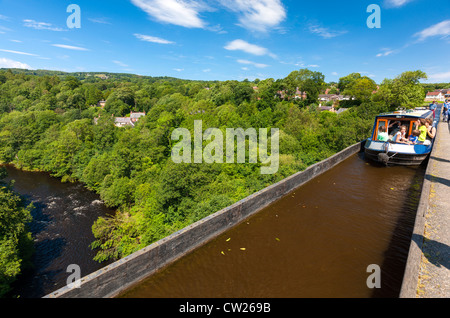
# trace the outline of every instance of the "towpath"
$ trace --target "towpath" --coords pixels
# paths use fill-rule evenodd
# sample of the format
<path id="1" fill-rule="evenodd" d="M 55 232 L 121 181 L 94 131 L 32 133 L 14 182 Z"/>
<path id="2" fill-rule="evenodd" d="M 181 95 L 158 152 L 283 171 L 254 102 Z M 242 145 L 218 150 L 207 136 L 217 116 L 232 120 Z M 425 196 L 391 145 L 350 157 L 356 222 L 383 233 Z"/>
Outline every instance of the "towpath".
<path id="1" fill-rule="evenodd" d="M 438 129 L 438 135 L 433 152 L 430 158 L 427 173 L 425 178 L 430 181 L 430 186 L 428 206 L 425 212 L 425 216 L 424 229 L 422 235 L 413 234 L 413 241 L 422 246 L 421 251 L 420 267 L 416 292 L 416 297 L 421 298 L 450 298 L 450 126 L 446 123 L 440 121 Z"/>

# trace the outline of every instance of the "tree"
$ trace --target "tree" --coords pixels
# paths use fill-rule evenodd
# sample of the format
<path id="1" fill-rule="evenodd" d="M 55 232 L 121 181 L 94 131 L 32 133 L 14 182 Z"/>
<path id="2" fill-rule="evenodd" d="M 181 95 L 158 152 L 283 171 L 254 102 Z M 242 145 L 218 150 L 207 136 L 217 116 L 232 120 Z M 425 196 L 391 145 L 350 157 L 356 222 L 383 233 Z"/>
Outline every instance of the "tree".
<path id="1" fill-rule="evenodd" d="M 357 100 L 363 102 L 368 100 L 372 97 L 373 92 L 377 90 L 377 84 L 373 80 L 366 76 L 357 79 L 349 83 L 345 88 L 342 93 L 344 95 L 353 97 Z"/>
<path id="2" fill-rule="evenodd" d="M 425 91 L 423 87 L 420 83 L 420 79 L 426 79 L 427 75 L 422 71 L 418 70 L 416 71 L 408 71 L 401 74 L 393 80 L 386 80 L 380 85 L 380 89 L 377 94 L 373 97 L 373 101 L 384 101 L 392 110 L 399 108 L 412 109 L 422 105 L 425 95 Z"/>
<path id="3" fill-rule="evenodd" d="M 297 90 L 297 87 L 300 92 L 305 92 L 307 96 L 305 104 L 308 105 L 317 102 L 318 97 L 322 89 L 325 84 L 325 77 L 322 73 L 318 72 L 314 72 L 307 69 L 303 69 L 291 72 L 284 80 L 284 82 L 288 92 L 287 92 L 289 96 L 293 96 Z"/>
<path id="4" fill-rule="evenodd" d="M 361 78 L 361 74 L 359 73 L 352 73 L 348 75 L 339 79 L 339 83 L 338 83 L 337 87 L 341 92 L 345 90 L 347 87 L 352 86 L 355 82 L 356 80 Z"/>
<path id="5" fill-rule="evenodd" d="M 31 234 L 28 231 L 26 224 L 31 221 L 31 216 L 30 212 L 33 206 L 26 207 L 21 198 L 10 189 L 8 185 L 0 182 L 0 266 L 0 297 L 2 297 L 11 290 L 11 284 L 16 280 L 17 276 L 21 273 L 25 266 L 29 266 L 30 257 L 33 251 Z M 2 179 L 5 175 L 4 169 L 0 174 Z"/>
<path id="6" fill-rule="evenodd" d="M 85 100 L 86 106 L 97 105 L 98 102 L 103 99 L 103 95 L 101 91 L 95 86 L 93 85 L 89 85 L 87 89 L 85 91 Z"/>

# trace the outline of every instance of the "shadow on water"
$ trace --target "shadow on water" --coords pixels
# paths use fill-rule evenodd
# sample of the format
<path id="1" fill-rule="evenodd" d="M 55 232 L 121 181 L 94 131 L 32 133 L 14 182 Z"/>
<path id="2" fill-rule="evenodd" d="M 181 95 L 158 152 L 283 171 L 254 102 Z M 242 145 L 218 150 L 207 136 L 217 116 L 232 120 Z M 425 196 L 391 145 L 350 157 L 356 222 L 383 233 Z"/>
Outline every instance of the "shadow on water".
<path id="1" fill-rule="evenodd" d="M 55 238 L 53 239 L 46 239 L 34 244 L 35 252 L 32 258 L 33 267 L 25 271 L 24 272 L 14 286 L 14 294 L 18 294 L 24 298 L 36 298 L 41 297 L 47 293 L 49 289 L 59 288 L 63 286 L 64 282 L 57 278 L 66 272 L 62 268 L 50 269 L 54 259 L 60 257 L 67 242 L 64 238 Z M 26 281 L 26 285 L 22 283 Z"/>
<path id="2" fill-rule="evenodd" d="M 46 203 L 32 200 L 32 198 L 28 196 L 23 196 L 26 206 L 32 203 L 34 208 L 31 210 L 31 214 L 34 221 L 27 225 L 30 231 L 34 237 L 40 233 L 46 230 L 46 229 L 52 220 L 51 216 L 43 212 L 48 206 Z"/>
<path id="3" fill-rule="evenodd" d="M 384 262 L 380 264 L 381 272 L 381 288 L 373 290 L 372 298 L 398 298 L 400 293 L 407 260 L 417 212 L 422 190 L 423 183 L 428 159 L 417 167 L 405 167 L 405 169 L 415 169 L 415 173 L 412 184 L 408 190 L 408 194 L 402 205 L 396 225 L 391 237 L 389 245 L 384 255 Z M 389 167 L 384 168 L 389 169 Z"/>

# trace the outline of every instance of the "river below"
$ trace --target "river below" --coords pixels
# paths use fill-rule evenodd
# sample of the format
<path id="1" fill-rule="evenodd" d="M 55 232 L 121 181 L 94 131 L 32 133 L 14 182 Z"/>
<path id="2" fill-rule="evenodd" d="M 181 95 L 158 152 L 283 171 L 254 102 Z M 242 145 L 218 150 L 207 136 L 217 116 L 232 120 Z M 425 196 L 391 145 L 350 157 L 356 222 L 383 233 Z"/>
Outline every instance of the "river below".
<path id="1" fill-rule="evenodd" d="M 42 297 L 66 285 L 67 279 L 73 272 L 67 272 L 67 267 L 71 264 L 77 264 L 80 268 L 82 277 L 87 275 L 107 265 L 109 263 L 99 263 L 93 260 L 95 253 L 89 246 L 95 239 L 92 232 L 92 226 L 98 217 L 112 215 L 116 212 L 104 206 L 98 195 L 88 190 L 80 183 L 64 183 L 44 172 L 25 172 L 10 166 L 5 166 L 8 173 L 7 181 L 15 180 L 13 189 L 25 199 L 27 203 L 33 203 L 34 207 L 32 213 L 33 221 L 28 225 L 33 237 L 35 249 L 32 261 L 34 267 L 22 275 L 14 285 L 13 295 L 25 298 L 35 298 Z"/>

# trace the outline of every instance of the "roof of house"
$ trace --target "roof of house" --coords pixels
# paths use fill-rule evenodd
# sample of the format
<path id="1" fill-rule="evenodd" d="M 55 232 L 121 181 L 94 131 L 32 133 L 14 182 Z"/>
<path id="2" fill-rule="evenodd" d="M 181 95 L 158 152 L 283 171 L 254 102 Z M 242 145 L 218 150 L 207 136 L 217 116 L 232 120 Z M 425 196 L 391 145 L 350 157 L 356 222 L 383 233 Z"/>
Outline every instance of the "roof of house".
<path id="1" fill-rule="evenodd" d="M 427 96 L 429 95 L 430 96 L 436 96 L 442 93 L 439 91 L 437 92 L 429 92 L 428 91 Z"/>
<path id="2" fill-rule="evenodd" d="M 318 109 L 322 111 L 330 111 L 334 108 L 331 106 L 319 106 Z"/>
<path id="3" fill-rule="evenodd" d="M 128 124 L 134 125 L 133 124 L 130 117 L 115 117 L 115 123 Z"/>
<path id="4" fill-rule="evenodd" d="M 348 108 L 341 108 L 337 110 L 337 114 L 343 113 L 344 112 L 348 110 Z"/>
<path id="5" fill-rule="evenodd" d="M 136 119 L 144 116 L 147 114 L 144 112 L 131 112 L 130 117 L 131 118 Z"/>

